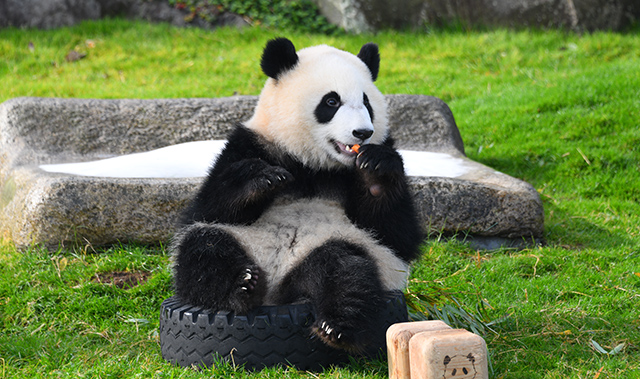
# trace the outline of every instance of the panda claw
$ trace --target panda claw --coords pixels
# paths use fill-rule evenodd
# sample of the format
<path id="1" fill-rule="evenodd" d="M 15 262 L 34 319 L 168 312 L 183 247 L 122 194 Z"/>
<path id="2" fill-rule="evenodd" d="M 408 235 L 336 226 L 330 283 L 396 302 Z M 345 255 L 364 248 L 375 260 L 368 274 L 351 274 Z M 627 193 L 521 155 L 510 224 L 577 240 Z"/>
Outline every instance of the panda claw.
<path id="1" fill-rule="evenodd" d="M 259 269 L 246 268 L 242 275 L 240 286 L 241 291 L 248 293 L 253 291 L 258 285 L 260 275 L 259 273 Z"/>
<path id="2" fill-rule="evenodd" d="M 325 322 L 323 322 L 319 329 L 320 329 L 322 333 L 327 335 L 328 337 L 334 330 L 334 328 L 330 327 L 330 325 Z M 340 334 L 341 336 L 341 333 Z"/>
<path id="3" fill-rule="evenodd" d="M 319 338 L 324 343 L 334 348 L 341 349 L 355 353 L 362 353 L 366 345 L 359 338 L 353 331 L 344 329 L 339 325 L 334 328 L 334 325 L 324 321 L 317 320 L 317 323 L 312 328 L 312 337 Z"/>

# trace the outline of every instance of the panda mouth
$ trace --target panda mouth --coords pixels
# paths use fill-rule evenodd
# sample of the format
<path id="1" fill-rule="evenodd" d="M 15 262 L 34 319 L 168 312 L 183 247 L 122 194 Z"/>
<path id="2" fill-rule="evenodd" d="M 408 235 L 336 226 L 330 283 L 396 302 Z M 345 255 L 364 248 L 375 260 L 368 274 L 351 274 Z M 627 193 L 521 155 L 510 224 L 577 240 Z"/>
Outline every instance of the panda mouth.
<path id="1" fill-rule="evenodd" d="M 344 144 L 338 141 L 332 140 L 333 143 L 337 152 L 340 154 L 346 155 L 350 157 L 357 155 L 356 150 L 355 152 L 352 148 L 353 145 L 350 145 Z"/>

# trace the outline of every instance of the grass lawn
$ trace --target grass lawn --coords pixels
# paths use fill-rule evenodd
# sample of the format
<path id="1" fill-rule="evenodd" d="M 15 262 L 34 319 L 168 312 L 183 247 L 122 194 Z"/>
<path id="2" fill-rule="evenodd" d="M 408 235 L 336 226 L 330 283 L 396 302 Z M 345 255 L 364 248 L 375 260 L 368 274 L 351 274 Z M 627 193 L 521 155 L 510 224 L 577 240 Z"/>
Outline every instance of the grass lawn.
<path id="1" fill-rule="evenodd" d="M 362 44 L 373 40 L 380 45 L 382 60 L 378 85 L 383 93 L 425 94 L 440 97 L 451 106 L 470 158 L 529 182 L 540 192 L 545 208 L 546 246 L 523 250 L 476 251 L 462 243 L 440 240 L 436 233 L 424 245 L 424 254 L 415 265 L 408 291 L 416 294 L 453 293 L 468 311 L 479 315 L 493 329 L 484 335 L 490 353 L 493 378 L 640 378 L 640 36 L 638 29 L 627 33 L 596 33 L 582 36 L 554 31 L 435 31 L 419 33 L 384 32 L 374 35 L 346 35 L 328 36 L 287 32 L 298 48 L 325 43 L 357 53 Z M 243 378 L 251 376 L 227 364 L 201 373 L 171 366 L 161 359 L 157 333 L 160 302 L 171 295 L 169 260 L 166 248 L 129 245 L 45 251 L 37 247 L 17 252 L 8 241 L 0 242 L 0 377 L 154 377 L 158 378 L 223 377 Z M 265 79 L 259 71 L 259 57 L 266 40 L 284 33 L 260 28 L 208 31 L 115 20 L 107 20 L 51 31 L 0 29 L 0 101 L 19 96 L 127 98 L 221 97 L 236 94 L 258 94 Z M 253 376 L 263 378 L 384 378 L 387 374 L 386 362 L 373 360 L 314 374 L 288 369 L 266 370 Z M 139 275 L 143 284 L 121 286 L 110 284 L 114 271 Z M 71 63 L 64 59 L 71 49 L 87 56 Z"/>

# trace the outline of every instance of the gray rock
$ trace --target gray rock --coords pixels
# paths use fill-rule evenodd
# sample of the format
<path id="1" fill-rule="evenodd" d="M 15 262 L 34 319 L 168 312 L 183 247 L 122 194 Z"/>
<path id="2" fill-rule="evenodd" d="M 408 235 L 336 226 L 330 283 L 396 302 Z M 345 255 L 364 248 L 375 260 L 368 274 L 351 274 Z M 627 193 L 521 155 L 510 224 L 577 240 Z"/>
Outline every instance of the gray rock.
<path id="1" fill-rule="evenodd" d="M 250 26 L 250 23 L 243 17 L 239 15 L 231 13 L 223 13 L 218 17 L 217 21 L 217 26 L 225 26 L 239 28 L 239 29 Z"/>
<path id="2" fill-rule="evenodd" d="M 184 18 L 189 14 L 189 10 L 179 10 L 172 6 L 165 0 L 0 0 L 0 27 L 10 26 L 32 28 L 49 29 L 73 25 L 84 20 L 92 20 L 107 17 L 124 17 L 152 22 L 166 22 L 176 26 L 184 26 L 191 25 L 208 28 L 214 28 L 220 26 L 232 26 L 241 27 L 249 24 L 239 16 L 225 13 L 220 15 L 219 19 L 212 23 L 196 18 L 189 24 Z"/>
<path id="3" fill-rule="evenodd" d="M 421 27 L 425 24 L 440 24 L 460 21 L 468 25 L 493 26 L 565 28 L 580 31 L 607 30 L 620 30 L 640 19 L 640 4 L 635 0 L 443 0 L 314 0 L 323 14 L 333 23 L 351 32 L 359 33 L 388 28 L 399 29 Z M 209 28 L 223 25 L 246 26 L 246 22 L 239 16 L 223 14 L 215 25 L 197 18 L 191 24 L 185 21 L 186 12 L 173 8 L 164 0 L 0 0 L 0 27 L 10 26 L 48 29 L 73 25 L 81 21 L 106 17 L 122 16 L 156 22 L 168 22 L 177 26 L 191 25 Z"/>
<path id="4" fill-rule="evenodd" d="M 0 203 L 0 233 L 8 237 L 20 248 L 35 243 L 52 248 L 68 245 L 103 245 L 112 243 L 133 241 L 150 244 L 166 242 L 174 227 L 176 214 L 186 206 L 190 194 L 202 182 L 198 177 L 178 180 L 160 179 L 134 179 L 98 178 L 45 174 L 32 167 L 19 167 L 11 172 L 10 177 L 2 185 L 2 199 Z"/>
<path id="5" fill-rule="evenodd" d="M 542 230 L 544 219 L 542 205 L 536 190 L 527 183 L 490 169 L 476 162 L 473 174 L 453 178 L 431 177 L 418 177 L 412 179 L 412 187 L 421 217 L 425 222 L 429 231 L 434 232 L 441 231 L 448 235 L 456 234 L 488 237 L 493 236 L 514 239 L 542 239 Z"/>
<path id="6" fill-rule="evenodd" d="M 151 22 L 166 22 L 176 26 L 186 26 L 185 13 L 173 7 L 167 1 L 131 1 L 126 14 L 129 18 L 143 20 Z"/>
<path id="7" fill-rule="evenodd" d="M 408 27 L 414 27 L 423 24 L 425 15 L 425 10 L 428 9 L 425 0 L 350 0 L 357 4 L 356 8 L 361 10 L 365 20 L 374 30 L 389 29 L 405 29 Z"/>
<path id="8" fill-rule="evenodd" d="M 84 20 L 101 18 L 100 5 L 96 0 L 0 0 L 0 27 L 9 26 L 48 29 L 64 26 L 69 26 Z"/>
<path id="9" fill-rule="evenodd" d="M 321 13 L 326 17 L 328 21 L 340 27 L 349 32 L 360 33 L 373 31 L 374 29 L 371 24 L 367 21 L 365 14 L 361 8 L 359 2 L 355 0 L 316 0 L 316 3 Z"/>
<path id="10" fill-rule="evenodd" d="M 52 246 L 74 243 L 97 245 L 132 241 L 151 243 L 166 242 L 173 230 L 173 222 L 201 182 L 202 178 L 174 179 L 159 178 L 141 179 L 84 177 L 44 172 L 37 167 L 41 164 L 91 160 L 142 151 L 193 140 L 223 139 L 234 124 L 250 117 L 258 98 L 242 96 L 216 99 L 136 100 L 102 100 L 15 98 L 0 105 L 0 233 L 21 247 L 36 243 Z M 400 148 L 442 152 L 464 160 L 471 172 L 455 178 L 429 177 L 412 177 L 410 182 L 426 231 L 448 234 L 469 235 L 482 242 L 478 247 L 511 244 L 515 241 L 540 241 L 543 236 L 543 209 L 538 193 L 528 184 L 466 158 L 462 141 L 448 105 L 436 98 L 425 96 L 389 95 L 388 100 L 392 134 Z"/>
<path id="11" fill-rule="evenodd" d="M 551 28 L 563 28 L 578 31 L 609 30 L 621 30 L 640 19 L 640 5 L 637 0 L 471 0 L 465 1 L 451 0 L 315 0 L 323 14 L 333 23 L 353 32 L 361 32 L 360 27 L 353 27 L 348 20 L 359 20 L 352 25 L 366 25 L 366 31 L 390 28 L 397 29 L 421 27 L 425 24 L 441 24 L 460 22 L 469 26 L 497 26 Z"/>
<path id="12" fill-rule="evenodd" d="M 421 95 L 390 95 L 386 96 L 388 106 L 388 114 L 390 122 L 390 133 L 403 149 L 423 150 L 427 151 L 448 153 L 455 156 L 465 156 L 463 142 L 452 113 L 448 106 L 439 98 Z"/>
<path id="13" fill-rule="evenodd" d="M 67 99 L 47 98 L 17 98 L 4 102 L 0 109 L 0 145 L 12 147 L 0 152 L 0 156 L 9 155 L 13 166 L 69 161 L 89 160 L 150 150 L 165 146 L 194 140 L 223 139 L 235 123 L 250 118 L 258 98 L 249 96 L 239 96 L 219 99 L 124 100 Z"/>
<path id="14" fill-rule="evenodd" d="M 101 17 L 114 17 L 123 16 L 127 14 L 132 5 L 133 1 L 129 0 L 97 0 L 100 5 L 101 13 Z"/>

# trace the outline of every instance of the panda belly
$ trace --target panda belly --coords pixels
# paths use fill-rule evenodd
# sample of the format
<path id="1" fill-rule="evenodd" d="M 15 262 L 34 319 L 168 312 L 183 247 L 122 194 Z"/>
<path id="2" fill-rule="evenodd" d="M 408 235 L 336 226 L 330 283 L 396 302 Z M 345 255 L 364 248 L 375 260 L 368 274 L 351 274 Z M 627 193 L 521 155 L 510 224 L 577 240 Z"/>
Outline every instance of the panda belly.
<path id="1" fill-rule="evenodd" d="M 267 276 L 267 287 L 266 304 L 270 304 L 274 293 L 282 279 L 306 257 L 313 250 L 331 239 L 341 239 L 361 246 L 376 263 L 383 286 L 387 289 L 403 289 L 406 285 L 409 269 L 408 264 L 394 254 L 392 250 L 382 245 L 367 232 L 358 228 L 350 222 L 339 203 L 323 199 L 289 199 L 277 201 L 255 222 L 249 226 L 226 225 L 218 225 L 236 238 L 248 254 Z"/>

